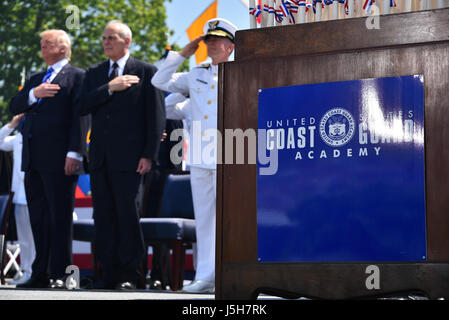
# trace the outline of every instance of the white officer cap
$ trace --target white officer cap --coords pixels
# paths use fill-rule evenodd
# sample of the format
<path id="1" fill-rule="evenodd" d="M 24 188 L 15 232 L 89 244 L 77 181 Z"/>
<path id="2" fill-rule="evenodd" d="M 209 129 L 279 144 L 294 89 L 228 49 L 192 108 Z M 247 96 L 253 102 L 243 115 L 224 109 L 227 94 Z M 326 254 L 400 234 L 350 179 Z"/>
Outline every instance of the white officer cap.
<path id="1" fill-rule="evenodd" d="M 204 33 L 206 37 L 206 42 L 208 36 L 212 36 L 225 37 L 234 43 L 235 35 L 236 30 L 237 32 L 237 27 L 227 20 L 222 18 L 215 18 L 210 20 L 205 24 L 204 29 Z"/>

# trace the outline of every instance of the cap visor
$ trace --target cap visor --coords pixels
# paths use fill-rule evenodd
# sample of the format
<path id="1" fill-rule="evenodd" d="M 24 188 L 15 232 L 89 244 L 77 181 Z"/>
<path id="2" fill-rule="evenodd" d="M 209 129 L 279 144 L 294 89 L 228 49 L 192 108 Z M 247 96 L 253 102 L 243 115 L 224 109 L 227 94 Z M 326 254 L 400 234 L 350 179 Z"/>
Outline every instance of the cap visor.
<path id="1" fill-rule="evenodd" d="M 234 37 L 233 36 L 229 34 L 224 31 L 220 30 L 211 30 L 207 32 L 206 37 L 208 36 L 212 36 L 225 37 L 232 41 L 234 41 Z"/>

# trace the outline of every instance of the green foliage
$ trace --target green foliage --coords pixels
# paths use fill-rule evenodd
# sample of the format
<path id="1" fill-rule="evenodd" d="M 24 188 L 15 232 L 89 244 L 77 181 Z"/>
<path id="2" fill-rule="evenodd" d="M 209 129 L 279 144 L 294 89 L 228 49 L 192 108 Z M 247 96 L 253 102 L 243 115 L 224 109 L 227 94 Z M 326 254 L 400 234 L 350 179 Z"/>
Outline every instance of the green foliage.
<path id="1" fill-rule="evenodd" d="M 27 76 L 46 67 L 40 56 L 40 40 L 39 33 L 47 29 L 63 29 L 72 37 L 72 53 L 71 64 L 84 69 L 93 64 L 107 58 L 103 53 L 101 38 L 103 30 L 109 20 L 120 20 L 129 26 L 133 32 L 133 42 L 131 48 L 131 54 L 138 59 L 152 63 L 158 60 L 164 52 L 168 37 L 173 33 L 166 24 L 166 11 L 163 0 L 77 0 L 76 2 L 68 0 L 29 0 L 25 1 L 5 0 L 0 0 L 0 121 L 5 124 L 11 117 L 8 111 L 8 104 L 11 98 L 16 94 L 21 82 L 21 74 L 23 70 Z M 66 11 L 67 7 L 75 4 L 79 9 L 79 28 L 70 28 L 73 24 L 75 11 Z M 189 64 L 185 63 L 182 68 L 185 70 Z"/>

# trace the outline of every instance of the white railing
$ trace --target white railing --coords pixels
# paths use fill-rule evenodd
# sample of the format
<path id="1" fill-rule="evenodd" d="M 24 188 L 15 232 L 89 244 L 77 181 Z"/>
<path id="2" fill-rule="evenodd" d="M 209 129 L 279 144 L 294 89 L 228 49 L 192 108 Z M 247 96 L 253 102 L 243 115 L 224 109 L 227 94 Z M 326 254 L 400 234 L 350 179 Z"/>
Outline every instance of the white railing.
<path id="1" fill-rule="evenodd" d="M 389 14 L 442 8 L 449 7 L 449 0 L 260 0 L 249 0 L 249 6 L 250 28 L 275 26 L 304 23 L 369 16 L 372 15 L 384 15 Z"/>

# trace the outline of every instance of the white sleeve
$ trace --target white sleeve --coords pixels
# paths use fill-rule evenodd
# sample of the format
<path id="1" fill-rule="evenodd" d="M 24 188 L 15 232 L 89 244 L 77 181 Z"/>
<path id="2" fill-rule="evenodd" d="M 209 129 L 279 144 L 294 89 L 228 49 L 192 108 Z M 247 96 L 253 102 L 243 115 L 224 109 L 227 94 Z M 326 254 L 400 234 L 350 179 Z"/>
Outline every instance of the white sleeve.
<path id="1" fill-rule="evenodd" d="M 28 105 L 31 105 L 35 103 L 36 101 L 37 103 L 37 99 L 34 94 L 34 88 L 30 90 L 29 93 Z"/>
<path id="2" fill-rule="evenodd" d="M 179 93 L 171 93 L 165 98 L 166 114 L 167 119 L 177 120 L 181 120 L 186 118 L 186 114 L 183 111 L 184 107 L 183 109 L 184 102 L 188 100 L 185 96 Z"/>
<path id="3" fill-rule="evenodd" d="M 9 136 L 14 130 L 14 128 L 10 128 L 8 124 L 7 124 L 0 129 L 0 150 L 6 151 L 9 152 L 9 151 L 13 151 L 15 136 Z"/>
<path id="4" fill-rule="evenodd" d="M 80 153 L 72 151 L 69 151 L 66 156 L 68 158 L 76 159 L 77 160 L 81 162 L 83 161 L 83 159 Z"/>
<path id="5" fill-rule="evenodd" d="M 151 83 L 157 88 L 164 91 L 173 92 L 177 92 L 185 94 L 189 94 L 189 88 L 188 73 L 184 72 L 180 73 L 176 73 L 176 71 L 183 62 L 186 59 L 177 52 L 170 51 L 167 56 L 165 60 L 162 64 L 158 70 L 151 79 Z"/>

